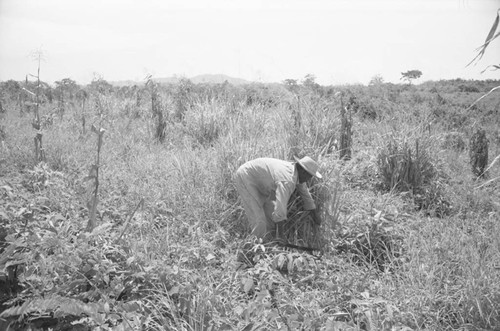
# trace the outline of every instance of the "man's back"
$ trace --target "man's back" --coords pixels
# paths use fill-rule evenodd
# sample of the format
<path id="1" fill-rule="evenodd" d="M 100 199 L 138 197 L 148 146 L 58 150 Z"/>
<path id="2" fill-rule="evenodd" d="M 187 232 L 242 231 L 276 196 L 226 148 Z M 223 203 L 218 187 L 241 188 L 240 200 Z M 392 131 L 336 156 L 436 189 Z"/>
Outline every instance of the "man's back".
<path id="1" fill-rule="evenodd" d="M 238 171 L 250 180 L 248 182 L 253 188 L 257 189 L 262 196 L 265 197 L 269 196 L 277 188 L 277 184 L 281 182 L 296 184 L 297 180 L 294 164 L 288 161 L 271 158 L 259 158 L 249 161 L 242 165 Z"/>

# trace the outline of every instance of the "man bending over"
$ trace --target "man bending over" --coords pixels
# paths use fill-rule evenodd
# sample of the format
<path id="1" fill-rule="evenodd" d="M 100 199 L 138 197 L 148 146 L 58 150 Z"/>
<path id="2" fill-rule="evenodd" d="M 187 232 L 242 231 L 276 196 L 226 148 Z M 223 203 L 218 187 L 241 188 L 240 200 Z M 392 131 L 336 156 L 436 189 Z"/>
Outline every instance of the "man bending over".
<path id="1" fill-rule="evenodd" d="M 253 235 L 266 241 L 273 239 L 275 235 L 275 224 L 286 220 L 287 214 L 287 204 L 293 192 L 297 190 L 303 201 L 304 210 L 310 211 L 315 223 L 320 225 L 321 219 L 314 202 L 307 187 L 306 182 L 313 177 L 322 178 L 322 176 L 318 171 L 318 165 L 311 157 L 306 156 L 301 159 L 294 157 L 296 162 L 292 162 L 271 158 L 259 158 L 246 162 L 237 170 L 235 178 L 237 190 L 241 198 Z"/>

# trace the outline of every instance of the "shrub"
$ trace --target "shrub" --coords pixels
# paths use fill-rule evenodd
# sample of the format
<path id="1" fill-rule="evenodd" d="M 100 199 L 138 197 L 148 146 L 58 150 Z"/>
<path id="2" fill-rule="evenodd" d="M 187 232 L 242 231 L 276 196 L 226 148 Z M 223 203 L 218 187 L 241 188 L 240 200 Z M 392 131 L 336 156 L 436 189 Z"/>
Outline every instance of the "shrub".
<path id="1" fill-rule="evenodd" d="M 380 176 L 381 175 L 383 187 L 387 190 L 404 191 L 412 191 L 430 183 L 436 177 L 436 170 L 426 145 L 419 144 L 419 139 L 415 139 L 414 146 L 410 145 L 406 139 L 401 140 L 397 140 L 392 136 L 386 145 L 379 151 L 377 163 Z"/>
<path id="2" fill-rule="evenodd" d="M 21 290 L 10 295 L 9 301 L 5 302 L 5 296 L 1 295 L 2 304 L 0 318 L 10 320 L 17 319 L 10 326 L 16 330 L 24 322 L 34 326 L 43 323 L 45 327 L 62 326 L 71 322 L 74 328 L 85 325 L 95 328 L 113 326 L 129 327 L 133 329 L 141 325 L 139 318 L 144 313 L 133 299 L 131 293 L 138 293 L 140 285 L 144 286 L 147 277 L 139 274 L 140 268 L 134 257 L 130 258 L 130 240 L 120 239 L 125 229 L 118 231 L 115 225 L 107 222 L 98 227 L 91 233 L 83 233 L 82 221 L 79 210 L 75 208 L 77 204 L 66 179 L 63 174 L 52 170 L 42 162 L 34 170 L 27 173 L 18 181 L 0 186 L 0 197 L 5 204 L 0 213 L 0 223 L 5 227 L 1 232 L 4 244 L 0 252 L 0 280 L 8 279 L 18 282 Z M 128 293 L 128 299 L 124 298 L 124 293 Z"/>
<path id="3" fill-rule="evenodd" d="M 382 188 L 389 191 L 404 192 L 409 192 L 417 209 L 426 211 L 434 216 L 442 217 L 451 211 L 449 202 L 445 197 L 440 174 L 438 170 L 436 158 L 433 154 L 429 139 L 415 139 L 414 146 L 410 145 L 406 139 L 398 140 L 390 138 L 389 142 L 380 151 L 377 158 L 378 171 L 382 181 Z"/>
<path id="4" fill-rule="evenodd" d="M 374 106 L 370 104 L 361 104 L 359 108 L 358 113 L 360 115 L 362 119 L 366 119 L 373 120 L 377 119 L 377 112 Z"/>
<path id="5" fill-rule="evenodd" d="M 481 92 L 479 88 L 475 86 L 471 85 L 468 85 L 462 84 L 458 86 L 458 91 L 460 92 L 477 93 Z"/>

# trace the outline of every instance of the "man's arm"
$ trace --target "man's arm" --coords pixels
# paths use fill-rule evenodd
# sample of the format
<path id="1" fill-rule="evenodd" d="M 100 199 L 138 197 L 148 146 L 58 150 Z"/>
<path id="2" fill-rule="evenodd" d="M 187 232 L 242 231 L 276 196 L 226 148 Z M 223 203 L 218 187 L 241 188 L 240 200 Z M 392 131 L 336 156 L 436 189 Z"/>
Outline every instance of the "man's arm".
<path id="1" fill-rule="evenodd" d="M 315 210 L 311 210 L 310 213 L 312 217 L 315 224 L 320 225 L 321 225 L 322 221 L 322 219 L 317 209 L 313 209 Z"/>
<path id="2" fill-rule="evenodd" d="M 275 209 L 272 215 L 272 219 L 275 223 L 283 221 L 287 218 L 287 209 L 288 201 L 294 189 L 294 185 L 290 183 L 284 182 L 277 182 L 275 206 Z"/>
<path id="3" fill-rule="evenodd" d="M 304 210 L 309 211 L 315 223 L 319 225 L 322 221 L 318 211 L 317 211 L 315 203 L 307 187 L 306 183 L 301 183 L 297 184 L 297 190 L 303 201 Z"/>
<path id="4" fill-rule="evenodd" d="M 316 206 L 312 197 L 307 187 L 306 183 L 298 183 L 296 187 L 297 190 L 302 199 L 304 208 L 307 211 L 316 209 Z"/>

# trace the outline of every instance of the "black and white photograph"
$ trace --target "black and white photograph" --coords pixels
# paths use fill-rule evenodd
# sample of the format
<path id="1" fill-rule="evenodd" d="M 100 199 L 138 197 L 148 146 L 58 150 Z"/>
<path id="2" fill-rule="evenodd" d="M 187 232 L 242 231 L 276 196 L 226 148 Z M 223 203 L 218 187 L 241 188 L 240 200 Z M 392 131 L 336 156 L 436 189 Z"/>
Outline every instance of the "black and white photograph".
<path id="1" fill-rule="evenodd" d="M 0 0 L 0 331 L 150 331 L 500 331 L 500 0 Z"/>

